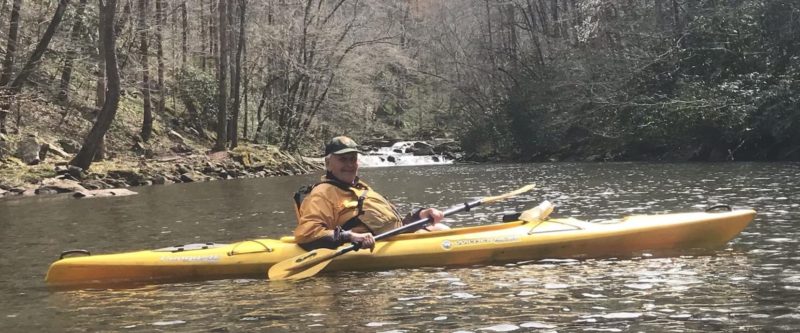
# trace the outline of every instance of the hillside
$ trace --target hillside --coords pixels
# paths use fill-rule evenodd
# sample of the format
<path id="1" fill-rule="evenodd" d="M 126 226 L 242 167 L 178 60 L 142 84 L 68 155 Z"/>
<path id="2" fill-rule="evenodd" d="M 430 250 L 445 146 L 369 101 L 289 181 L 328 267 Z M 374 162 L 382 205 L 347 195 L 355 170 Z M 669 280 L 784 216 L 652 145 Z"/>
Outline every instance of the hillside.
<path id="1" fill-rule="evenodd" d="M 139 137 L 142 109 L 138 94 L 124 94 L 116 119 L 106 137 L 107 160 L 92 163 L 90 170 L 77 170 L 67 167 L 67 163 L 75 154 L 92 123 L 93 111 L 91 107 L 79 105 L 62 106 L 47 101 L 47 95 L 21 103 L 21 107 L 12 114 L 12 134 L 3 135 L 0 152 L 0 195 L 73 192 L 67 185 L 54 186 L 51 178 L 73 180 L 88 190 L 145 185 L 297 174 L 312 172 L 322 167 L 318 160 L 305 158 L 296 153 L 283 152 L 274 146 L 241 142 L 240 146 L 228 152 L 210 153 L 213 138 L 199 136 L 191 130 L 178 126 L 180 117 L 172 108 L 165 108 L 166 112 L 155 117 L 152 137 L 146 144 Z M 32 140 L 36 142 L 32 151 L 26 153 L 41 158 L 38 163 L 33 156 L 24 161 L 26 148 Z M 47 147 L 38 151 L 43 145 Z"/>
<path id="2" fill-rule="evenodd" d="M 7 0 L 0 3 L 0 173 L 3 191 L 19 192 L 38 187 L 41 180 L 65 173 L 81 181 L 106 179 L 96 187 L 131 185 L 302 172 L 319 166 L 298 156 L 317 154 L 322 141 L 339 134 L 357 139 L 422 140 L 445 137 L 460 143 L 466 160 L 531 162 L 550 161 L 800 161 L 800 33 L 800 4 L 796 2 L 751 0 L 728 2 L 702 0 L 669 7 L 665 1 L 614 2 L 589 0 L 563 1 L 319 1 L 315 7 L 306 1 L 128 0 Z M 63 167 L 80 145 L 85 150 L 73 165 L 92 166 L 84 172 Z M 105 161 L 90 162 L 101 136 L 106 131 Z M 39 165 L 31 166 L 44 143 L 53 149 Z M 91 140 L 85 140 L 95 118 L 101 120 Z"/>

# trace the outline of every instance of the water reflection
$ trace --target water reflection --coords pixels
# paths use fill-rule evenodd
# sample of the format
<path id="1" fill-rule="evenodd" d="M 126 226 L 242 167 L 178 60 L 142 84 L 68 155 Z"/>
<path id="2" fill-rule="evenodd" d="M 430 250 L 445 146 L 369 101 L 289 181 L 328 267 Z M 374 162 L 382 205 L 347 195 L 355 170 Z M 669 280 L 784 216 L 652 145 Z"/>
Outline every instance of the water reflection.
<path id="1" fill-rule="evenodd" d="M 61 250 L 78 246 L 98 253 L 150 248 L 201 241 L 230 241 L 261 236 L 278 237 L 289 233 L 294 224 L 289 194 L 302 184 L 313 183 L 317 175 L 141 188 L 138 196 L 95 200 L 66 200 L 46 198 L 0 202 L 1 277 L 0 328 L 1 332 L 58 331 L 192 332 L 301 331 L 415 332 L 420 331 L 476 332 L 579 331 L 796 331 L 800 326 L 800 256 L 797 252 L 799 204 L 790 199 L 800 195 L 797 164 L 742 163 L 738 164 L 660 164 L 618 163 L 610 164 L 457 165 L 428 167 L 364 169 L 364 178 L 406 210 L 423 205 L 446 207 L 469 199 L 513 190 L 526 183 L 535 182 L 538 190 L 505 203 L 484 207 L 448 219 L 453 226 L 495 223 L 504 211 L 528 208 L 547 198 L 558 206 L 553 215 L 591 219 L 641 213 L 700 210 L 717 203 L 758 209 L 757 220 L 726 248 L 710 255 L 665 258 L 644 257 L 621 260 L 548 260 L 493 266 L 334 273 L 298 282 L 270 282 L 263 280 L 230 280 L 145 286 L 133 289 L 50 292 L 42 285 L 44 271 Z"/>

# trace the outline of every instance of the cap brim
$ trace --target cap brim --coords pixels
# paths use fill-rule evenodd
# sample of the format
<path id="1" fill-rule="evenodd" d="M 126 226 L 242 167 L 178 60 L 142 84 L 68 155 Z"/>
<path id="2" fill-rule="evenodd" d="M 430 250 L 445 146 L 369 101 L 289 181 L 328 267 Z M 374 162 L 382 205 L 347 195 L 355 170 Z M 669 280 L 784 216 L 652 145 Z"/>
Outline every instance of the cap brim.
<path id="1" fill-rule="evenodd" d="M 358 149 L 354 148 L 346 148 L 330 153 L 336 155 L 337 155 L 349 153 L 354 152 L 360 153 L 360 151 Z"/>

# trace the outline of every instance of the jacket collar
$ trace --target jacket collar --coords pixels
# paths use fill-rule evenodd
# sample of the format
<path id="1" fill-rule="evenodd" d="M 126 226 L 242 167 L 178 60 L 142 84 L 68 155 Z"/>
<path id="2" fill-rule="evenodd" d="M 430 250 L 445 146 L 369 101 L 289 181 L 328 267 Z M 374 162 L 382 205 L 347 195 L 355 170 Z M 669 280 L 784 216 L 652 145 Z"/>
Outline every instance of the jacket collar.
<path id="1" fill-rule="evenodd" d="M 349 183 L 342 181 L 334 176 L 330 171 L 326 171 L 326 174 L 322 177 L 321 181 L 332 181 L 343 184 L 353 187 L 368 187 L 368 185 L 360 180 L 360 179 L 357 175 L 353 183 Z"/>

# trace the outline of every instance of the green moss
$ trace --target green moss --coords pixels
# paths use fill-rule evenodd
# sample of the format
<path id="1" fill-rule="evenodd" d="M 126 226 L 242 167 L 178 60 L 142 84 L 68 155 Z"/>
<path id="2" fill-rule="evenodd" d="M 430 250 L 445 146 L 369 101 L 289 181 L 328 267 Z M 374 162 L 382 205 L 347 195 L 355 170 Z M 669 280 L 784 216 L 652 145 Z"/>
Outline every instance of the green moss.
<path id="1" fill-rule="evenodd" d="M 55 177 L 54 167 L 52 164 L 46 163 L 30 166 L 26 165 L 20 160 L 14 157 L 8 157 L 5 163 L 0 166 L 0 179 L 2 179 L 2 183 L 14 187 L 24 187 L 27 185 L 38 183 L 41 179 Z"/>

